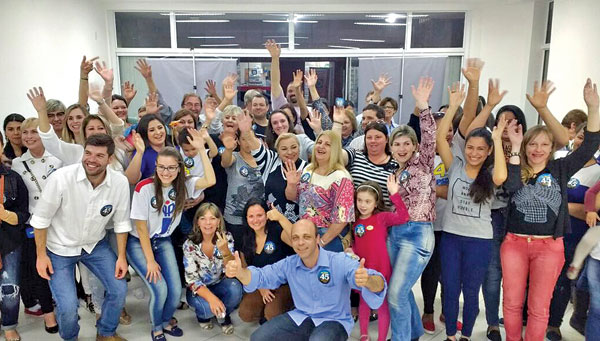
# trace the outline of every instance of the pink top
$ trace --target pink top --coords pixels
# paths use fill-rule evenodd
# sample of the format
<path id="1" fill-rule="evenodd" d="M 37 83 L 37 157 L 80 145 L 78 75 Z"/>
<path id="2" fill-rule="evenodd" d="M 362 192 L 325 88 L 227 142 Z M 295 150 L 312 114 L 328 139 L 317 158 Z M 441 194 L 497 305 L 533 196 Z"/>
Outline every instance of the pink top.
<path id="1" fill-rule="evenodd" d="M 598 193 L 599 191 L 600 193 L 600 181 L 586 191 L 584 199 L 584 208 L 586 212 L 596 212 L 596 197 Z"/>
<path id="2" fill-rule="evenodd" d="M 353 250 L 356 255 L 365 259 L 365 267 L 379 271 L 389 282 L 391 275 L 392 269 L 386 246 L 387 232 L 387 227 L 406 223 L 409 219 L 408 211 L 400 195 L 397 193 L 389 197 L 394 204 L 396 212 L 380 212 L 372 215 L 368 218 L 364 219 L 358 219 L 353 225 L 354 241 Z"/>
<path id="3" fill-rule="evenodd" d="M 401 184 L 399 192 L 408 209 L 411 221 L 433 222 L 436 218 L 435 208 L 436 194 L 436 185 L 434 173 L 434 163 L 436 148 L 436 126 L 432 115 L 430 109 L 425 109 L 420 112 L 420 116 L 421 142 L 419 146 L 419 152 L 414 155 L 407 163 L 404 169 L 399 171 L 398 178 Z"/>

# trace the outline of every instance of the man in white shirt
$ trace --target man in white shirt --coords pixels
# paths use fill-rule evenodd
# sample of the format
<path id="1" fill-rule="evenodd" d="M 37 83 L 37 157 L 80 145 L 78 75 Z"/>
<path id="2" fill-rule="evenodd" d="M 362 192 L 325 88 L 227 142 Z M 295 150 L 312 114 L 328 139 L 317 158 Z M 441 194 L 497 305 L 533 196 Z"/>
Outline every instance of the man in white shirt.
<path id="1" fill-rule="evenodd" d="M 127 235 L 131 228 L 129 217 L 129 185 L 124 175 L 107 168 L 113 155 L 115 146 L 111 137 L 105 134 L 97 134 L 89 137 L 86 142 L 82 162 L 61 168 L 49 177 L 30 223 L 35 229 L 35 237 L 37 252 L 37 269 L 40 276 L 49 280 L 50 287 L 57 304 L 57 314 L 60 336 L 67 341 L 77 339 L 79 331 L 78 316 L 78 305 L 74 277 L 74 267 L 80 261 L 97 276 L 107 290 L 101 316 L 97 323 L 97 340 L 125 340 L 115 333 L 125 301 L 127 287 L 124 279 L 128 266 L 125 254 Z M 112 217 L 118 245 L 118 258 L 114 253 L 105 237 L 107 224 Z"/>

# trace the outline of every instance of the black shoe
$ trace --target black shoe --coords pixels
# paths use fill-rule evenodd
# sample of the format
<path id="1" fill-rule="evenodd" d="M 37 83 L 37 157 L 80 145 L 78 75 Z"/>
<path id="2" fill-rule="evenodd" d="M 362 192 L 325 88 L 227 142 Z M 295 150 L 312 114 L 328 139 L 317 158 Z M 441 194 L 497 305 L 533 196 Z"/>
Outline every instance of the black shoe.
<path id="1" fill-rule="evenodd" d="M 493 329 L 492 329 L 487 332 L 487 336 L 488 340 L 493 341 L 502 341 L 502 338 L 500 333 L 499 330 Z"/>
<path id="2" fill-rule="evenodd" d="M 458 340 L 461 341 L 469 341 L 470 339 L 466 337 L 462 337 Z"/>
<path id="3" fill-rule="evenodd" d="M 373 312 L 373 314 L 372 312 L 369 318 L 370 322 L 375 321 L 378 319 L 378 315 L 377 312 Z"/>
<path id="4" fill-rule="evenodd" d="M 562 340 L 562 336 L 560 332 L 559 328 L 553 327 L 548 327 L 548 329 L 546 335 L 546 340 L 551 341 L 560 341 Z"/>
<path id="5" fill-rule="evenodd" d="M 585 336 L 585 329 L 586 321 L 581 321 L 573 315 L 570 320 L 569 323 L 570 326 L 582 335 Z"/>
<path id="6" fill-rule="evenodd" d="M 86 295 L 85 298 L 86 306 L 89 311 L 94 314 L 95 314 L 95 309 L 94 305 L 92 301 L 91 295 Z"/>
<path id="7" fill-rule="evenodd" d="M 54 334 L 58 333 L 59 329 L 59 328 L 58 324 L 52 327 L 48 327 L 44 322 L 45 330 L 46 332 L 50 334 Z"/>

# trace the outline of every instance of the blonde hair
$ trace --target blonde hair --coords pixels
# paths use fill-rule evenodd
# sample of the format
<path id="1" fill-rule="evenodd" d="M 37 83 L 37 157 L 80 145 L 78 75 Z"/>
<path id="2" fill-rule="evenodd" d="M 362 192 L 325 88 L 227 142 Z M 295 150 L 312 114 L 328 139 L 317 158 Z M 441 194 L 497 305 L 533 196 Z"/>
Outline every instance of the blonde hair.
<path id="1" fill-rule="evenodd" d="M 63 141 L 70 143 L 77 143 L 75 134 L 69 128 L 67 123 L 69 116 L 72 111 L 76 109 L 80 109 L 85 118 L 90 115 L 88 110 L 83 106 L 79 104 L 73 104 L 66 109 L 63 124 L 63 128 L 61 133 Z M 83 137 L 82 131 L 83 129 L 83 123 L 80 129 L 80 137 Z M 82 140 L 85 141 L 85 139 Z"/>
<path id="2" fill-rule="evenodd" d="M 306 167 L 307 171 L 313 171 L 318 168 L 318 164 L 316 158 L 316 143 L 324 136 L 328 136 L 331 142 L 330 152 L 330 156 L 327 169 L 327 174 L 328 174 L 336 170 L 340 170 L 346 172 L 346 169 L 341 159 L 342 152 L 341 139 L 339 135 L 330 130 L 326 130 L 321 132 L 317 137 L 315 141 L 315 145 L 312 152 L 310 164 Z"/>
<path id="3" fill-rule="evenodd" d="M 219 220 L 219 225 L 216 230 L 216 232 L 220 232 L 225 232 L 225 223 L 223 215 L 218 207 L 213 203 L 209 202 L 205 202 L 198 208 L 194 216 L 193 221 L 192 231 L 189 236 L 189 239 L 195 244 L 201 244 L 203 240 L 203 236 L 201 231 L 198 225 L 198 221 L 200 217 L 204 216 L 208 211 Z M 216 242 L 216 233 L 213 237 L 212 243 L 215 244 Z"/>
<path id="4" fill-rule="evenodd" d="M 553 159 L 553 156 L 556 146 L 554 137 L 547 126 L 543 125 L 536 125 L 536 126 L 529 128 L 525 134 L 522 141 L 520 150 L 521 158 L 521 179 L 524 183 L 533 178 L 534 174 L 533 168 L 529 165 L 526 153 L 526 148 L 529 143 L 539 135 L 543 133 L 547 136 L 551 143 L 551 151 L 548 160 L 549 161 Z"/>
<path id="5" fill-rule="evenodd" d="M 344 112 L 345 115 L 349 120 L 351 124 L 352 128 L 352 134 L 354 134 L 358 129 L 358 127 L 355 114 L 353 110 L 351 109 L 345 109 Z"/>
<path id="6" fill-rule="evenodd" d="M 221 116 L 223 120 L 225 116 L 232 115 L 236 116 L 242 113 L 243 112 L 241 108 L 235 105 L 227 105 L 223 110 L 223 111 Z"/>
<path id="7" fill-rule="evenodd" d="M 295 134 L 291 133 L 282 133 L 276 140 L 274 146 L 276 150 L 279 148 L 279 144 L 284 140 L 291 139 L 293 138 L 298 144 L 300 148 L 300 144 L 298 138 Z"/>
<path id="8" fill-rule="evenodd" d="M 28 118 L 24 120 L 21 125 L 21 131 L 31 128 L 35 128 L 37 129 L 39 125 L 39 119 L 37 118 Z"/>

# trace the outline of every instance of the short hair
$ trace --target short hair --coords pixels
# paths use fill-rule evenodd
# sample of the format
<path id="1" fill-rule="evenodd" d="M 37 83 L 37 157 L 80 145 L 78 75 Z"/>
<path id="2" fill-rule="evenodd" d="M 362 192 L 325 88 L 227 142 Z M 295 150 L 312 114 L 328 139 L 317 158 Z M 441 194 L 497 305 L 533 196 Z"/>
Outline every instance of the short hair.
<path id="1" fill-rule="evenodd" d="M 188 144 L 190 144 L 187 138 L 190 136 L 190 135 L 187 129 L 183 129 L 178 133 L 177 138 L 177 144 L 178 146 L 182 146 Z"/>
<path id="2" fill-rule="evenodd" d="M 398 110 L 398 102 L 392 98 L 390 97 L 386 97 L 382 99 L 381 99 L 379 103 L 379 106 L 383 107 L 385 104 L 389 103 L 393 106 L 394 110 Z"/>
<path id="3" fill-rule="evenodd" d="M 267 106 L 269 106 L 269 102 L 267 98 L 264 94 L 261 93 L 253 97 L 252 98 L 252 99 L 250 103 L 253 103 L 254 99 L 259 98 L 260 98 L 264 99 Z"/>
<path id="4" fill-rule="evenodd" d="M 579 109 L 573 109 L 568 112 L 564 117 L 561 122 L 562 125 L 568 128 L 570 128 L 574 122 L 576 127 L 577 127 L 583 123 L 587 122 L 587 116 L 585 112 Z"/>
<path id="5" fill-rule="evenodd" d="M 194 113 L 192 111 L 185 109 L 181 109 L 177 111 L 174 116 L 173 121 L 177 121 L 183 117 L 188 115 L 191 116 L 194 122 L 194 126 L 197 127 L 198 125 L 198 120 Z"/>
<path id="6" fill-rule="evenodd" d="M 367 104 L 362 110 L 362 112 L 369 110 L 375 111 L 376 112 L 376 116 L 377 118 L 382 120 L 385 119 L 385 113 L 383 109 L 379 106 L 375 104 Z"/>
<path id="7" fill-rule="evenodd" d="M 95 134 L 86 139 L 84 146 L 84 148 L 88 146 L 88 145 L 92 146 L 101 147 L 106 147 L 109 156 L 113 155 L 115 150 L 115 144 L 113 140 L 109 135 L 105 134 Z"/>
<path id="8" fill-rule="evenodd" d="M 259 95 L 261 95 L 261 91 L 260 93 L 259 91 L 254 89 L 249 89 L 251 90 L 246 91 L 244 95 L 244 105 L 246 106 L 250 104 L 253 98 Z"/>
<path id="9" fill-rule="evenodd" d="M 277 137 L 276 142 L 275 140 L 274 147 L 276 151 L 283 140 L 291 139 L 295 139 L 295 140 L 298 144 L 299 148 L 300 146 L 299 140 L 296 134 L 287 132 L 289 133 L 283 133 Z"/>
<path id="10" fill-rule="evenodd" d="M 200 102 L 200 106 L 204 105 L 203 104 L 202 99 L 195 93 L 185 93 L 183 97 L 181 103 L 181 107 L 184 107 L 184 105 L 186 101 L 189 97 L 197 97 Z"/>
<path id="11" fill-rule="evenodd" d="M 33 128 L 37 129 L 39 125 L 39 120 L 40 119 L 36 118 L 31 117 L 33 118 L 28 118 L 23 121 L 21 125 L 21 129 L 22 131 L 26 129 Z"/>
<path id="12" fill-rule="evenodd" d="M 48 99 L 46 102 L 46 109 L 48 113 L 56 111 L 62 111 L 62 112 L 66 111 L 66 107 L 61 101 L 54 99 Z"/>
<path id="13" fill-rule="evenodd" d="M 114 100 L 119 100 L 124 102 L 126 107 L 130 106 L 126 99 L 122 96 L 117 94 L 113 94 L 111 97 L 111 105 Z"/>

